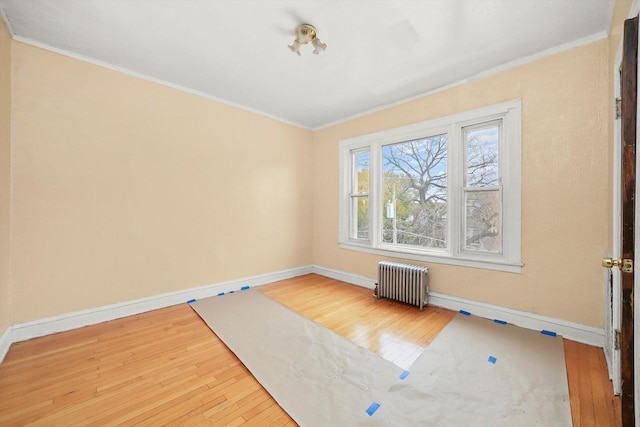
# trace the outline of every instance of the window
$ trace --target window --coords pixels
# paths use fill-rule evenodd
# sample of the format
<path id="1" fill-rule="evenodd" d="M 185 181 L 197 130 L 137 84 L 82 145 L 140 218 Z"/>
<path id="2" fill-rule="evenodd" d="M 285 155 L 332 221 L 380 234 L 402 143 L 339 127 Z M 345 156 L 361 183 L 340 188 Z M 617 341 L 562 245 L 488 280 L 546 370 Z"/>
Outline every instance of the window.
<path id="1" fill-rule="evenodd" d="M 345 248 L 403 258 L 515 272 L 521 272 L 520 250 L 521 114 L 520 100 L 505 103 L 391 130 L 340 141 L 340 245 Z"/>

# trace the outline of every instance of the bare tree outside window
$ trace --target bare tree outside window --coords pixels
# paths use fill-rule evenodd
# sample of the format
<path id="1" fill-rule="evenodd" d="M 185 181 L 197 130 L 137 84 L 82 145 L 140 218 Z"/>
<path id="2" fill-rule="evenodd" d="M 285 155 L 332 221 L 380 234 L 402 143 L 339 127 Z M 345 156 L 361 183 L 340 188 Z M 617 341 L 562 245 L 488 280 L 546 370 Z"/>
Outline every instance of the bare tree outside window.
<path id="1" fill-rule="evenodd" d="M 465 223 L 463 248 L 466 250 L 498 253 L 502 252 L 502 239 L 501 196 L 499 166 L 499 142 L 501 126 L 501 120 L 468 127 L 463 129 L 463 137 L 465 145 L 466 176 L 464 192 L 465 196 Z"/>
<path id="2" fill-rule="evenodd" d="M 447 135 L 443 134 L 401 143 L 384 146 L 382 150 L 383 166 L 383 211 L 385 215 L 383 219 L 383 242 L 434 248 L 447 248 Z"/>

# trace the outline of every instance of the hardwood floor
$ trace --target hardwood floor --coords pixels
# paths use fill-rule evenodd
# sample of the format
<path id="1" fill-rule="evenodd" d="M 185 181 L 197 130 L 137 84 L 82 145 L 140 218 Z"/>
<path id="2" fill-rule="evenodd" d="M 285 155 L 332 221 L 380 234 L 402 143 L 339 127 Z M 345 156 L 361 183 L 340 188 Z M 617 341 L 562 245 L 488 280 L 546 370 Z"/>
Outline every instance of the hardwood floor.
<path id="1" fill-rule="evenodd" d="M 288 416 L 186 303 L 101 324 L 13 344 L 0 368 L 0 426 L 39 425 L 45 426 L 94 425 L 254 425 L 295 426 L 295 422 Z M 309 275 L 256 288 L 262 292 L 356 343 L 365 347 L 404 368 L 408 368 L 456 313 L 430 306 L 423 313 L 413 307 L 385 300 L 375 300 L 369 290 L 316 275 Z M 620 400 L 613 396 L 601 349 L 564 340 L 573 426 L 618 426 Z"/>

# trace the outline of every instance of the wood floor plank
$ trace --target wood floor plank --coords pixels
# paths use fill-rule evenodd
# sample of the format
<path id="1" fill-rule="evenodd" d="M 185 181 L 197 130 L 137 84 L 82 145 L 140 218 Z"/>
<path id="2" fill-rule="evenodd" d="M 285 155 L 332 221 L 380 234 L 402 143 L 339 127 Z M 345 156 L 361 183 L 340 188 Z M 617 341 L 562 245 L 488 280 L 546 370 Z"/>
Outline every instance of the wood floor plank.
<path id="1" fill-rule="evenodd" d="M 257 425 L 292 426 L 297 425 L 187 304 L 174 306 L 75 330 L 13 344 L 0 368 L 0 426 L 43 425 L 189 425 Z M 257 288 L 281 303 L 350 340 L 405 368 L 409 368 L 456 313 L 430 306 L 421 312 L 416 307 L 373 297 L 371 290 L 315 275 L 306 275 Z M 619 426 L 620 408 L 619 399 L 612 394 L 602 349 L 564 340 L 571 407 L 574 426 Z"/>
<path id="2" fill-rule="evenodd" d="M 577 343 L 566 340 L 564 340 L 565 360 L 567 372 L 569 395 L 573 422 L 574 426 L 581 426 L 581 415 L 579 385 L 580 385 L 579 352 L 578 353 Z"/>

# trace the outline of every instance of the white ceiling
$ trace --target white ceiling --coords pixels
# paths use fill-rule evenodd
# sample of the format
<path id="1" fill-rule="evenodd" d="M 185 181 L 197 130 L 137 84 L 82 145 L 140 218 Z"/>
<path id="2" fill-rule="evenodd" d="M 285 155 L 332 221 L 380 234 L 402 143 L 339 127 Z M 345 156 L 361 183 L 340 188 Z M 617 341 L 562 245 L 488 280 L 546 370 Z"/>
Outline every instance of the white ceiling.
<path id="1" fill-rule="evenodd" d="M 310 129 L 315 129 L 511 65 L 607 36 L 615 0 L 215 0 L 0 0 L 0 6 L 14 38 L 20 40 L 196 93 Z M 295 26 L 309 22 L 317 28 L 319 38 L 329 46 L 322 55 L 313 55 L 311 45 L 305 45 L 300 58 L 286 47 L 293 42 Z"/>

